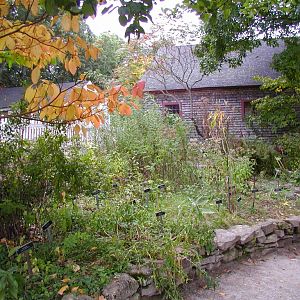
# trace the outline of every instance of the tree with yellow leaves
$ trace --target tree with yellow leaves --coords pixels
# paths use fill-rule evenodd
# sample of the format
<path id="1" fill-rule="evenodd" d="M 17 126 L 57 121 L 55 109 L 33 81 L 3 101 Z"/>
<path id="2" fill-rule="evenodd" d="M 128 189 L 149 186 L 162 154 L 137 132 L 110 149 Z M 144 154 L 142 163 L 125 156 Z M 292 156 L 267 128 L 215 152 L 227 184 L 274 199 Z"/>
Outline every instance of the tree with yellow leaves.
<path id="1" fill-rule="evenodd" d="M 73 75 L 77 74 L 78 68 L 82 65 L 79 56 L 80 51 L 85 52 L 85 59 L 97 59 L 99 55 L 99 50 L 87 42 L 77 34 L 80 28 L 80 18 L 95 14 L 97 5 L 104 4 L 102 0 L 96 1 L 92 0 L 78 1 L 66 0 L 62 1 L 54 0 L 41 1 L 37 0 L 0 0 L 0 60 L 4 62 L 10 60 L 31 70 L 31 78 L 32 84 L 27 87 L 24 95 L 25 109 L 11 115 L 29 119 L 36 118 L 43 122 L 58 123 L 67 123 L 79 121 L 99 127 L 104 121 L 103 105 L 107 105 L 109 113 L 117 110 L 123 115 L 131 115 L 130 101 L 132 103 L 133 98 L 142 97 L 142 91 L 144 86 L 142 82 L 137 83 L 130 92 L 123 86 L 112 87 L 108 90 L 103 90 L 91 83 L 85 83 L 85 76 L 81 75 L 73 87 L 64 89 L 55 83 L 41 77 L 41 70 L 50 65 L 57 62 L 62 63 L 65 69 Z M 52 29 L 55 24 L 59 25 L 63 31 L 73 33 L 66 36 L 56 36 Z M 138 15 L 132 16 L 134 27 L 128 30 L 139 35 Z M 10 16 L 20 8 L 26 12 L 21 17 L 11 18 Z M 144 10 L 151 10 L 152 6 L 147 7 L 147 1 L 145 0 Z M 104 9 L 104 13 L 113 7 L 110 5 Z M 49 21 L 50 26 L 45 25 L 45 20 Z M 80 132 L 80 127 L 76 125 L 76 131 Z M 124 7 L 129 4 L 123 1 Z M 135 4 L 139 1 L 129 1 Z M 127 16 L 129 22 L 129 10 Z"/>

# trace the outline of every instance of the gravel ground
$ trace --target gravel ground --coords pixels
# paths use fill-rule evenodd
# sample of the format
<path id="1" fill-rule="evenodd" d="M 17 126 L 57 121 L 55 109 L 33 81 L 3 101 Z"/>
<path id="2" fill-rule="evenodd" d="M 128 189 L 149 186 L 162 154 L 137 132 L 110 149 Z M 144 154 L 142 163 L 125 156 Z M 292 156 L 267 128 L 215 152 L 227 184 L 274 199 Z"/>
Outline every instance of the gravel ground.
<path id="1" fill-rule="evenodd" d="M 185 300 L 276 300 L 300 300 L 300 243 L 287 249 L 281 249 L 276 253 L 264 257 L 258 260 L 253 260 L 249 259 L 229 264 L 218 271 L 218 274 L 214 274 L 217 286 L 215 290 L 211 289 L 204 289 L 200 287 L 200 281 L 195 281 L 190 283 L 183 287 L 182 295 Z"/>

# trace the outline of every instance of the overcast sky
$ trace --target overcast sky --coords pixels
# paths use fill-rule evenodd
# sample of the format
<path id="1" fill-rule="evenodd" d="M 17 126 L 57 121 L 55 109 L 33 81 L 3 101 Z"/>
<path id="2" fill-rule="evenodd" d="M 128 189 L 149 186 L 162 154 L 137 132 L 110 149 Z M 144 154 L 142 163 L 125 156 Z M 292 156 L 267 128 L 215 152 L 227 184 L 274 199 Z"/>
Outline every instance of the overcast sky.
<path id="1" fill-rule="evenodd" d="M 118 13 L 116 8 L 113 12 L 109 14 L 101 15 L 101 10 L 103 9 L 102 6 L 99 12 L 98 11 L 96 18 L 92 19 L 90 16 L 87 20 L 87 23 L 90 27 L 93 33 L 97 35 L 103 32 L 111 32 L 117 34 L 119 37 L 124 38 L 125 30 L 126 28 L 120 25 L 118 19 Z M 182 0 L 164 0 L 163 2 L 159 2 L 154 7 L 151 13 L 152 18 L 154 23 L 158 22 L 160 17 L 159 18 L 159 14 L 162 8 L 174 8 L 177 3 L 182 3 Z M 194 15 L 189 14 L 188 18 L 188 22 L 199 23 L 198 18 Z M 143 28 L 145 29 L 146 33 L 150 32 L 152 24 L 151 22 L 147 23 L 142 23 Z M 177 25 L 180 26 L 180 24 Z"/>

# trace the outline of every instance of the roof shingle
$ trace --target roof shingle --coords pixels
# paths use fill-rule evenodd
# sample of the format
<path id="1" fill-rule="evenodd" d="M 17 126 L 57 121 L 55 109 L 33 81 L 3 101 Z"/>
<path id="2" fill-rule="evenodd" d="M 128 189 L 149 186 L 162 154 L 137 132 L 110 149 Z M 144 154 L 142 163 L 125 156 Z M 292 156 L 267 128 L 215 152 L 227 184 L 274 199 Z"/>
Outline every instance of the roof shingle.
<path id="1" fill-rule="evenodd" d="M 224 64 L 220 71 L 216 71 L 208 76 L 203 76 L 200 72 L 198 60 L 192 53 L 193 46 L 176 46 L 160 49 L 150 68 L 143 77 L 146 82 L 145 91 L 174 90 L 185 89 L 187 84 L 189 88 L 233 87 L 246 86 L 256 86 L 261 85 L 252 78 L 257 75 L 262 76 L 268 76 L 274 78 L 280 74 L 271 68 L 272 57 L 276 53 L 281 53 L 284 49 L 284 45 L 281 41 L 278 47 L 270 47 L 265 44 L 247 53 L 242 65 L 235 68 L 230 68 L 228 64 Z"/>

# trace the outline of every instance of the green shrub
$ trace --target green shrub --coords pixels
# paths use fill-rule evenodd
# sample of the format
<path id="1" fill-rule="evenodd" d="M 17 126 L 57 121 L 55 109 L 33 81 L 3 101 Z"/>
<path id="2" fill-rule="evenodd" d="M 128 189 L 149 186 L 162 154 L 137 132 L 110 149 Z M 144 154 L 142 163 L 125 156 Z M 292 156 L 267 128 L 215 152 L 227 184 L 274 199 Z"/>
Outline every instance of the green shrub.
<path id="1" fill-rule="evenodd" d="M 272 176 L 275 174 L 275 169 L 280 167 L 276 158 L 279 156 L 279 153 L 275 151 L 274 146 L 270 142 L 258 140 L 254 140 L 256 141 L 250 141 L 246 142 L 246 148 L 249 153 L 251 158 L 254 162 L 254 169 L 256 174 L 260 174 L 261 172 L 267 175 Z"/>
<path id="2" fill-rule="evenodd" d="M 16 138 L 5 140 L 0 142 L 0 180 L 1 184 L 0 203 L 0 221 L 3 225 L 0 229 L 0 236 L 4 236 L 8 238 L 12 238 L 17 236 L 24 232 L 26 226 L 30 224 L 40 224 L 41 220 L 41 214 L 45 212 L 50 202 L 51 207 L 55 203 L 61 204 L 65 201 L 71 200 L 79 193 L 92 190 L 96 184 L 93 179 L 96 175 L 95 169 L 97 168 L 92 151 L 81 152 L 74 146 L 69 147 L 66 153 L 65 148 L 66 138 L 61 135 L 53 135 L 47 132 L 33 142 L 26 141 Z"/>
<path id="3" fill-rule="evenodd" d="M 131 117 L 122 117 L 114 114 L 111 119 L 111 125 L 109 129 L 97 131 L 95 133 L 95 139 L 99 144 L 101 149 L 103 149 L 112 156 L 115 156 L 123 161 L 126 161 L 130 172 L 142 174 L 144 180 L 168 180 L 179 185 L 189 182 L 195 179 L 192 175 L 195 168 L 191 167 L 196 160 L 193 150 L 188 141 L 188 127 L 178 116 L 164 116 L 155 106 L 146 111 L 142 109 L 139 111 L 135 111 Z"/>
<path id="4" fill-rule="evenodd" d="M 63 244 L 63 251 L 66 258 L 74 260 L 91 260 L 94 258 L 91 256 L 92 250 L 90 249 L 96 245 L 95 241 L 95 237 L 90 234 L 86 232 L 74 232 L 76 233 L 71 233 L 64 239 Z"/>
<path id="5" fill-rule="evenodd" d="M 275 141 L 275 145 L 283 152 L 282 158 L 282 162 L 285 168 L 289 169 L 290 170 L 299 170 L 300 168 L 300 134 L 298 133 L 292 133 L 290 134 L 285 134 L 280 137 Z"/>

